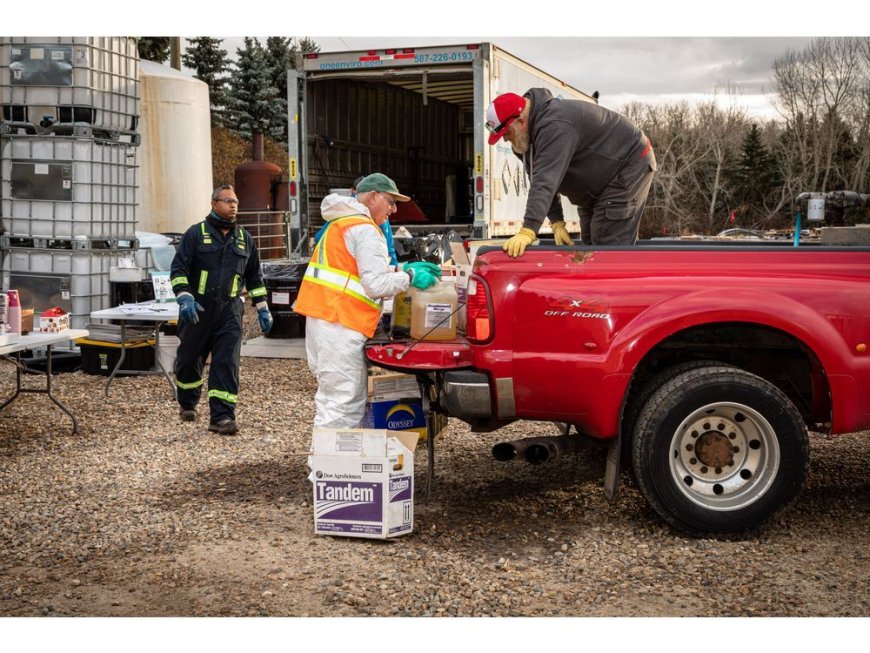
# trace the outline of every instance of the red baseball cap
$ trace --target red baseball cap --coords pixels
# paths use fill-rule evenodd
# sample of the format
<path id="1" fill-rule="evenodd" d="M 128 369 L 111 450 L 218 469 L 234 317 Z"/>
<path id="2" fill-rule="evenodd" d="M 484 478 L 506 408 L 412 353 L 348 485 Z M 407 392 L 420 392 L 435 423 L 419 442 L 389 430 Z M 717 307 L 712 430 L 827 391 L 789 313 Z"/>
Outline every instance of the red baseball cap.
<path id="1" fill-rule="evenodd" d="M 525 107 L 525 98 L 513 93 L 507 93 L 497 96 L 487 109 L 485 125 L 490 134 L 488 141 L 490 145 L 496 144 L 513 121 L 518 118 Z"/>

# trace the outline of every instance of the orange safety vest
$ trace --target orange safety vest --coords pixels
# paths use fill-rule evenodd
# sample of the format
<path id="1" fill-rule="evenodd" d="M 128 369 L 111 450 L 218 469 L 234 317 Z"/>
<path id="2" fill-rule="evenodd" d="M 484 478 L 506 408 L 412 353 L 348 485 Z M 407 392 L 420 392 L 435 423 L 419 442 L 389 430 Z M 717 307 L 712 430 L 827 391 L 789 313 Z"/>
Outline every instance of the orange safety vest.
<path id="1" fill-rule="evenodd" d="M 356 260 L 348 251 L 344 239 L 345 229 L 361 224 L 370 224 L 376 226 L 373 220 L 364 216 L 346 216 L 332 221 L 317 244 L 302 281 L 293 310 L 299 314 L 339 323 L 369 337 L 374 335 L 381 313 L 380 303 L 368 297 L 362 285 Z"/>

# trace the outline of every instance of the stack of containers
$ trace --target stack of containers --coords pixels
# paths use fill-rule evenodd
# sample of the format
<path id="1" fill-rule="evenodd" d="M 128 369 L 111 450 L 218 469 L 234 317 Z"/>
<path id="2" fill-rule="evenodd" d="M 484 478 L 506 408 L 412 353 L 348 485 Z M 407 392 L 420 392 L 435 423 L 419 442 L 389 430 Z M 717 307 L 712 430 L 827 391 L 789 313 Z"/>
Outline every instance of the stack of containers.
<path id="1" fill-rule="evenodd" d="M 110 295 L 109 273 L 120 257 L 130 257 L 138 247 L 136 236 L 139 184 L 137 159 L 139 107 L 139 61 L 135 37 L 0 37 L 0 252 L 3 288 L 19 288 L 23 304 L 40 312 L 55 305 L 70 313 L 72 328 L 84 328 L 92 311 L 109 307 Z"/>

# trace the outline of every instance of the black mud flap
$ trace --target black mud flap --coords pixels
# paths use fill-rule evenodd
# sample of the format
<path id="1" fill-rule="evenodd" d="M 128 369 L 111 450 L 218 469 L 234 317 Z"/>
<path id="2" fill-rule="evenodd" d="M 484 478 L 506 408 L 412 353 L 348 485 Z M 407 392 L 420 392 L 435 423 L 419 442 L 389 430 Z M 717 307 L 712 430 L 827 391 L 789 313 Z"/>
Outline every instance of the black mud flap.
<path id="1" fill-rule="evenodd" d="M 609 442 L 605 471 L 604 484 L 604 490 L 606 498 L 611 501 L 615 498 L 618 484 L 620 469 L 621 447 L 621 434 Z"/>

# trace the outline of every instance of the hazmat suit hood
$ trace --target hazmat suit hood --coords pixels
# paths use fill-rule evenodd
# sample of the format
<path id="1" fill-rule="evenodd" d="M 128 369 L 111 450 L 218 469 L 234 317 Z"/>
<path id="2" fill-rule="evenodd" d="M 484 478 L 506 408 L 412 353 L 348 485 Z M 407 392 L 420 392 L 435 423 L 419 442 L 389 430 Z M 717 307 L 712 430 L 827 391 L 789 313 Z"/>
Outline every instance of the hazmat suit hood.
<path id="1" fill-rule="evenodd" d="M 371 217 L 370 213 L 367 207 L 359 202 L 354 198 L 344 195 L 333 193 L 323 198 L 321 205 L 321 214 L 325 222 L 333 221 L 338 218 L 356 215 L 363 215 L 367 217 Z"/>

